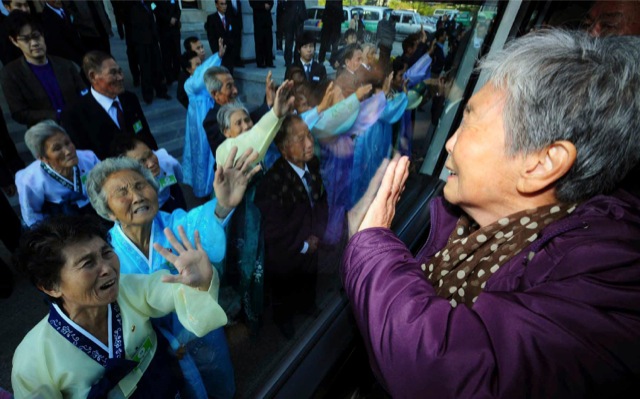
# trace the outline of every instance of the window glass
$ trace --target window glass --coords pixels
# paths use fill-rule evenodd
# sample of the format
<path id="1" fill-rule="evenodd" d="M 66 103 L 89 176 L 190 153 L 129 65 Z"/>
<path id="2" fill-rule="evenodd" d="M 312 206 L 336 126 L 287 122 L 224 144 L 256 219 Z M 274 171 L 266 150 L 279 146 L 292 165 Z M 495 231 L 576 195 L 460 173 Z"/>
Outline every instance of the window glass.
<path id="1" fill-rule="evenodd" d="M 375 11 L 365 10 L 363 16 L 363 20 L 368 21 L 377 21 L 380 19 L 380 15 L 379 12 Z"/>
<path id="2" fill-rule="evenodd" d="M 315 9 L 311 8 L 312 9 L 307 9 L 307 19 L 315 19 L 316 11 Z"/>

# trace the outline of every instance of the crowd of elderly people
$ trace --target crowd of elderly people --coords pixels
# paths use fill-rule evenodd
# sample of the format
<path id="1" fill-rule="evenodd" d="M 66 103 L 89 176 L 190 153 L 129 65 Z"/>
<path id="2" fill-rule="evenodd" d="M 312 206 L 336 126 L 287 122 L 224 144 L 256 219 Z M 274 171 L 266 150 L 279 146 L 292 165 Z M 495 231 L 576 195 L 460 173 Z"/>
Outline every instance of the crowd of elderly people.
<path id="1" fill-rule="evenodd" d="M 234 371 L 223 327 L 230 321 L 245 323 L 254 334 L 259 330 L 268 297 L 276 326 L 287 340 L 295 337 L 295 314 L 317 315 L 316 293 L 319 253 L 346 243 L 340 273 L 377 380 L 391 397 L 631 397 L 640 387 L 640 202 L 631 182 L 640 159 L 640 37 L 597 35 L 603 17 L 591 8 L 589 32 L 542 30 L 519 37 L 480 61 L 479 68 L 489 79 L 466 103 L 461 124 L 446 143 L 448 176 L 441 196 L 430 201 L 430 235 L 415 254 L 390 229 L 409 171 L 413 127 L 412 112 L 432 90 L 442 89 L 442 80 L 430 78 L 435 42 L 423 31 L 408 38 L 405 54 L 392 63 L 376 61 L 374 46 L 351 44 L 341 50 L 337 80 L 314 79 L 311 43 L 303 40 L 296 45 L 300 56 L 287 71 L 287 79 L 278 87 L 267 73 L 263 105 L 251 113 L 239 100 L 232 72 L 219 65 L 229 58 L 223 36 L 217 40 L 216 54 L 185 62 L 186 128 L 182 164 L 156 145 L 135 95 L 124 90 L 122 70 L 107 52 L 93 51 L 84 56 L 83 69 L 91 86 L 81 102 L 67 105 L 59 84 L 44 87 L 60 107 L 39 119 L 26 118 L 25 142 L 35 161 L 14 175 L 25 230 L 14 256 L 15 264 L 47 298 L 50 312 L 25 337 L 13 357 L 12 387 L 16 397 L 70 398 L 139 397 L 233 398 L 235 392 Z M 38 21 L 19 11 L 10 17 L 9 40 L 24 52 L 24 62 L 43 61 L 44 68 L 29 67 L 39 80 L 47 79 L 58 59 L 47 56 Z M 73 115 L 99 113 L 110 125 L 106 134 L 83 129 Z M 188 208 L 180 184 L 191 185 L 201 204 Z M 26 96 L 19 114 L 31 116 Z M 91 145 L 109 135 L 109 147 Z"/>

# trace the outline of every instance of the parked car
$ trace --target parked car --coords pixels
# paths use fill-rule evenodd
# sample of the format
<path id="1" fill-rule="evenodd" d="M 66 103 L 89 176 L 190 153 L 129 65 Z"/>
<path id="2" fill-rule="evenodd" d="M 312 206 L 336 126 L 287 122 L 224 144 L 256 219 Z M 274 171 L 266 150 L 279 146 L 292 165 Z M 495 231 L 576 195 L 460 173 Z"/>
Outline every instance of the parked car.
<path id="1" fill-rule="evenodd" d="M 322 26 L 322 18 L 324 11 L 324 6 L 313 6 L 307 8 L 307 18 L 304 22 L 303 30 L 306 32 L 312 32 L 317 41 L 320 42 L 320 34 Z M 353 7 L 345 6 L 343 9 L 343 20 L 341 26 L 341 33 L 344 33 L 348 28 L 349 21 L 351 18 L 354 12 L 358 12 L 362 13 L 362 9 L 359 7 Z"/>
<path id="2" fill-rule="evenodd" d="M 392 12 L 392 18 L 396 23 L 396 41 L 402 41 L 409 35 L 420 31 L 421 27 L 424 27 L 424 30 L 430 33 L 435 32 L 435 24 L 424 24 L 423 20 L 421 15 L 415 11 L 409 10 L 396 10 Z"/>

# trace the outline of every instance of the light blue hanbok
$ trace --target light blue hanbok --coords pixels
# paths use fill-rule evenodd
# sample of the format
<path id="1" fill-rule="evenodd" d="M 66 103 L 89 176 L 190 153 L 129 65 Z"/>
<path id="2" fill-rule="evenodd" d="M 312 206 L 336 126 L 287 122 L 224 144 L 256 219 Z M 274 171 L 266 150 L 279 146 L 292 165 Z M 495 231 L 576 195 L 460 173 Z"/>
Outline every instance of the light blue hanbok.
<path id="1" fill-rule="evenodd" d="M 320 170 L 327 194 L 328 210 L 329 214 L 326 232 L 323 242 L 330 244 L 336 244 L 341 239 L 344 228 L 345 213 L 350 207 L 351 170 L 353 166 L 354 144 L 354 139 L 368 130 L 378 119 L 384 108 L 386 101 L 383 93 L 379 93 L 360 103 L 357 115 L 350 128 L 340 135 L 334 136 L 330 139 L 319 140 L 321 151 L 321 166 Z M 322 122 L 322 117 L 316 127 Z"/>
<path id="2" fill-rule="evenodd" d="M 189 98 L 189 104 L 187 112 L 184 147 L 182 165 L 185 183 L 191 186 L 196 197 L 205 197 L 211 195 L 214 177 L 215 161 L 204 129 L 202 124 L 208 112 L 214 105 L 214 101 L 206 88 L 203 77 L 208 68 L 221 65 L 221 59 L 217 53 L 204 61 L 185 82 L 184 88 Z"/>
<path id="3" fill-rule="evenodd" d="M 163 318 L 154 320 L 154 326 L 167 338 L 174 351 L 183 345 L 186 349 L 186 355 L 179 361 L 186 380 L 185 393 L 188 398 L 213 397 L 232 398 L 235 392 L 234 373 L 223 328 L 212 331 L 200 339 L 185 329 L 179 322 L 176 315 L 172 314 Z M 193 243 L 195 230 L 199 230 L 202 246 L 211 262 L 218 262 L 225 256 L 226 240 L 223 227 L 231 215 L 221 224 L 214 215 L 217 200 L 214 199 L 187 212 L 179 208 L 170 214 L 159 210 L 152 224 L 150 244 L 157 243 L 166 248 L 172 247 L 162 230 L 168 226 L 178 238 L 178 226 L 183 226 L 189 240 Z M 110 231 L 111 243 L 121 262 L 121 274 L 150 274 L 159 270 L 166 269 L 176 274 L 176 269 L 151 246 L 149 257 L 145 256 L 135 244 L 125 235 L 118 222 Z"/>
<path id="4" fill-rule="evenodd" d="M 355 142 L 354 157 L 351 179 L 351 202 L 350 206 L 353 206 L 362 196 L 366 190 L 371 179 L 377 171 L 378 166 L 382 163 L 383 159 L 389 157 L 392 149 L 392 125 L 400 120 L 408 104 L 408 99 L 406 93 L 402 92 L 387 100 L 386 105 L 377 122 L 369 129 L 358 137 Z"/>

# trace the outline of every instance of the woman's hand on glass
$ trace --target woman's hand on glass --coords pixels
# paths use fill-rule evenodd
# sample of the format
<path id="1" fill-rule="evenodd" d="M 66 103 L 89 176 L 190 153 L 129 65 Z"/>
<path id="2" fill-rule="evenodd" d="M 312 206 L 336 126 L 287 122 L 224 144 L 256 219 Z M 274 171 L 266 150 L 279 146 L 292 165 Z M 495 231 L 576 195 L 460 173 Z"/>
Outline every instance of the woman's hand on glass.
<path id="1" fill-rule="evenodd" d="M 208 291 L 213 274 L 213 269 L 206 253 L 202 247 L 199 233 L 196 229 L 194 236 L 195 248 L 191 243 L 186 235 L 183 226 L 179 226 L 178 230 L 181 242 L 177 240 L 172 231 L 168 228 L 164 228 L 164 233 L 171 244 L 173 250 L 162 247 L 158 243 L 154 243 L 154 249 L 157 251 L 178 270 L 178 275 L 169 275 L 163 276 L 162 281 L 168 283 L 180 283 L 202 291 Z"/>
<path id="2" fill-rule="evenodd" d="M 396 205 L 399 200 L 409 174 L 408 170 L 409 164 L 409 160 L 407 156 L 402 156 L 396 155 L 389 163 L 384 174 L 380 187 L 365 215 L 358 229 L 360 231 L 369 228 L 380 227 L 389 228 L 395 215 L 395 209 Z"/>
<path id="3" fill-rule="evenodd" d="M 214 184 L 214 189 L 216 197 L 218 201 L 215 212 L 216 216 L 223 219 L 241 202 L 246 190 L 248 184 L 252 177 L 261 170 L 261 165 L 252 166 L 258 158 L 258 152 L 250 148 L 248 149 L 235 161 L 238 147 L 233 147 L 228 156 L 224 166 L 219 165 L 215 173 Z"/>

